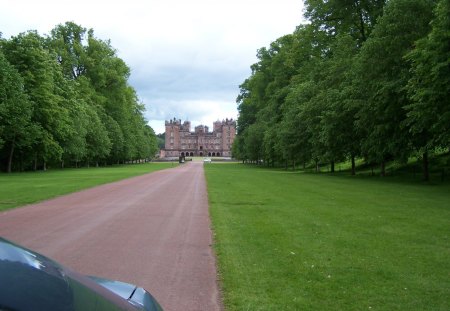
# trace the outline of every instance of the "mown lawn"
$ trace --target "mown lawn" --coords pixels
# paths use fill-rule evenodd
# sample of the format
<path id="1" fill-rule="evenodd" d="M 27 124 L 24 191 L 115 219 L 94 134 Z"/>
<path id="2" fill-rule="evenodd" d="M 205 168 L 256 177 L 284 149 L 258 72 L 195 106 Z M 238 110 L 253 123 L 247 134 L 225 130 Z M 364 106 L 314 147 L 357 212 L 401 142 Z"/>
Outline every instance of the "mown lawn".
<path id="1" fill-rule="evenodd" d="M 154 171 L 171 167 L 177 164 L 169 163 L 148 163 L 142 164 L 121 165 L 109 167 L 89 168 L 54 170 L 49 170 L 45 172 L 28 172 L 24 173 L 0 174 L 0 211 L 36 202 L 98 185 L 107 183 L 134 176 L 140 175 Z"/>
<path id="2" fill-rule="evenodd" d="M 377 178 L 362 178 L 340 175 L 295 173 L 235 164 L 214 164 L 205 166 L 216 251 L 221 277 L 226 310 L 450 310 L 450 184 L 431 185 L 415 182 Z"/>

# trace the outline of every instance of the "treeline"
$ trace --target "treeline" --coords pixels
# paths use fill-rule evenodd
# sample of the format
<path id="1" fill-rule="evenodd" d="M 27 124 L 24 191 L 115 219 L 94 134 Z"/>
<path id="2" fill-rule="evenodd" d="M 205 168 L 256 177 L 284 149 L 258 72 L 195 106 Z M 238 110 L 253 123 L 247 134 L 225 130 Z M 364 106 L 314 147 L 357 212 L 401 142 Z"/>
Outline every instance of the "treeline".
<path id="1" fill-rule="evenodd" d="M 429 179 L 428 158 L 430 153 L 448 150 L 450 140 L 450 0 L 359 0 L 351 1 L 329 0 L 305 0 L 305 16 L 310 22 L 298 27 L 294 33 L 279 38 L 268 47 L 258 50 L 258 62 L 251 66 L 252 74 L 240 87 L 240 93 L 237 99 L 239 115 L 238 122 L 238 135 L 233 146 L 233 156 L 243 160 L 262 162 L 271 165 L 293 165 L 315 163 L 316 167 L 323 163 L 328 163 L 334 172 L 334 162 L 347 160 L 352 162 L 352 174 L 355 174 L 355 158 L 361 158 L 371 165 L 379 165 L 384 176 L 386 162 L 394 160 L 404 162 L 415 156 L 423 161 L 425 179 Z"/>
<path id="2" fill-rule="evenodd" d="M 144 105 L 139 102 L 136 92 L 128 83 L 130 70 L 123 60 L 118 57 L 115 49 L 106 41 L 96 38 L 92 29 L 88 30 L 72 22 L 68 22 L 54 28 L 49 35 L 42 36 L 35 31 L 29 31 L 7 39 L 0 37 L 0 169 L 10 172 L 14 170 L 45 169 L 49 164 L 60 167 L 68 166 L 72 167 L 119 163 L 151 158 L 157 151 L 156 135 L 143 117 Z"/>

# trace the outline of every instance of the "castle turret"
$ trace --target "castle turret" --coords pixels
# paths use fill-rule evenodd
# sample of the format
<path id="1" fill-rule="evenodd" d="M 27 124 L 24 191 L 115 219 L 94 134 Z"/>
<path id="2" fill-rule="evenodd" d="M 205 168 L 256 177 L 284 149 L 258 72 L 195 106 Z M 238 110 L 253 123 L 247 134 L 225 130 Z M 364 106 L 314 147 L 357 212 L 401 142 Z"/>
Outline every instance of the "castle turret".
<path id="1" fill-rule="evenodd" d="M 232 144 L 236 135 L 236 122 L 232 119 L 227 119 L 224 121 L 222 121 L 222 144 L 223 156 L 231 156 L 231 152 Z"/>
<path id="2" fill-rule="evenodd" d="M 178 152 L 180 139 L 179 140 L 180 134 L 181 120 L 177 120 L 174 118 L 173 120 L 167 121 L 165 123 L 165 144 L 166 156 L 178 156 Z"/>

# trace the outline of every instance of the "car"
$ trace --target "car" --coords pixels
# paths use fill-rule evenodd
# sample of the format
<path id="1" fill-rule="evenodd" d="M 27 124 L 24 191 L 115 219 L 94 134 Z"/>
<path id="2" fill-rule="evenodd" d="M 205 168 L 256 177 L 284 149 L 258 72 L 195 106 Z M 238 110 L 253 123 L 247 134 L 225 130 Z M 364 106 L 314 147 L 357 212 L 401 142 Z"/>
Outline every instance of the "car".
<path id="1" fill-rule="evenodd" d="M 111 310 L 125 310 L 136 311 L 140 310 L 151 311 L 162 311 L 161 306 L 151 294 L 142 288 L 132 284 L 108 279 L 82 275 L 42 255 L 0 237 L 0 311 L 50 310 L 79 311 L 92 310 L 96 311 Z"/>
<path id="2" fill-rule="evenodd" d="M 211 161 L 212 163 L 211 158 L 204 158 L 203 161 L 205 163 L 211 163 Z"/>

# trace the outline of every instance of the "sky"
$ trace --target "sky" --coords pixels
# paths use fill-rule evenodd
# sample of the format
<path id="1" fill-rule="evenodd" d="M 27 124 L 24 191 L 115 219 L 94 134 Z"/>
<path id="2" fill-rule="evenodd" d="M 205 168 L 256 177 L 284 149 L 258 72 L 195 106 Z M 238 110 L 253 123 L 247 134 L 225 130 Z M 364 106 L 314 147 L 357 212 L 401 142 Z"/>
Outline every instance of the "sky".
<path id="1" fill-rule="evenodd" d="M 188 120 L 195 126 L 202 124 L 211 127 L 214 121 L 229 118 L 236 119 L 238 114 L 236 100 L 239 93 L 239 86 L 251 73 L 250 66 L 257 62 L 256 53 L 259 48 L 268 46 L 279 37 L 293 32 L 297 26 L 303 23 L 303 0 L 129 0 L 125 1 L 65 0 L 0 0 L 0 28 L 3 38 L 9 38 L 27 30 L 36 30 L 42 35 L 48 34 L 56 25 L 72 21 L 88 29 L 92 28 L 96 37 L 103 40 L 111 39 L 111 44 L 131 69 L 129 83 L 137 92 L 139 98 L 146 108 L 145 116 L 156 133 L 164 133 L 164 120 L 177 119 Z"/>

